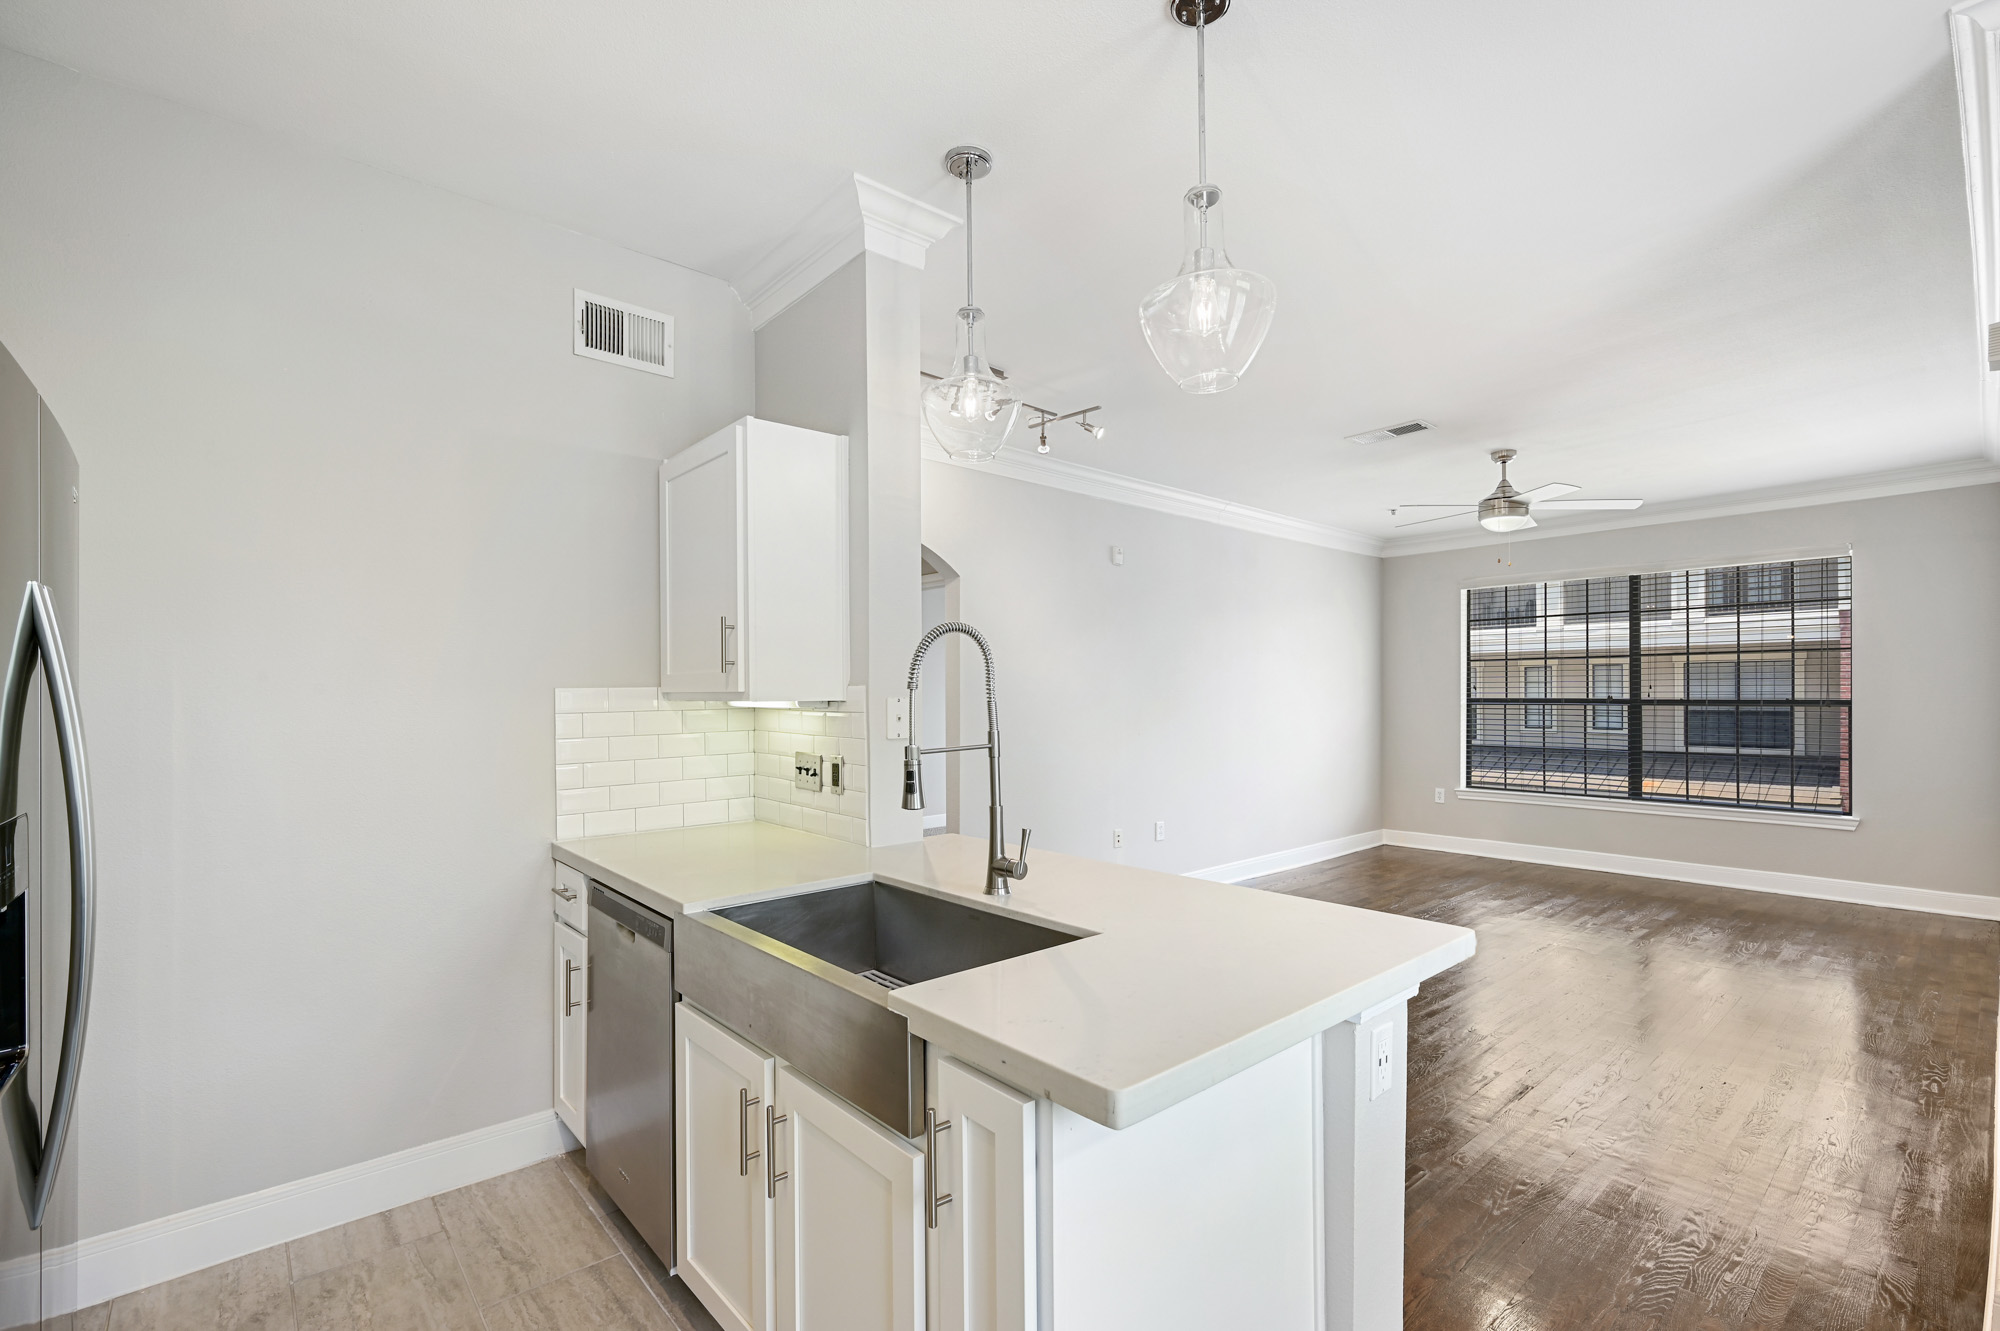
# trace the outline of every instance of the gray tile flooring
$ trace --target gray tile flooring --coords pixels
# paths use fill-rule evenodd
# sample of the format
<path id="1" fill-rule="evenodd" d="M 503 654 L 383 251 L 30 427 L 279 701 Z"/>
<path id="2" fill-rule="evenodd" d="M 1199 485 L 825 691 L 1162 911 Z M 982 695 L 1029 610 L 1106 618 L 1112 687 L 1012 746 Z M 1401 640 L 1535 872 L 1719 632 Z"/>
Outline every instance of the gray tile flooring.
<path id="1" fill-rule="evenodd" d="M 718 1326 L 680 1281 L 672 1277 L 584 1169 L 579 1152 L 265 1250 L 112 1300 L 77 1314 L 74 1331 L 715 1331 Z"/>

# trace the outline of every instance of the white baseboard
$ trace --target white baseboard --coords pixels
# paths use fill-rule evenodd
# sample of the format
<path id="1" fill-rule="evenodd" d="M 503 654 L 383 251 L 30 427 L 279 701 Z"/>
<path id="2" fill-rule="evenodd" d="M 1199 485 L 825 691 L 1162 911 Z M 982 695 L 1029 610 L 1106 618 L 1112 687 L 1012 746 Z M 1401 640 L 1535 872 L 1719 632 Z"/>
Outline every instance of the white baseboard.
<path id="1" fill-rule="evenodd" d="M 2000 898 L 1988 896 L 1593 851 L 1389 829 L 1380 835 L 1381 844 L 1734 888 L 1778 894 L 1983 919 L 2000 919 Z"/>
<path id="2" fill-rule="evenodd" d="M 85 1307 L 284 1242 L 519 1169 L 571 1149 L 575 1142 L 550 1109 L 254 1193 L 221 1201 L 78 1242 L 62 1259 L 74 1265 L 79 1306 Z"/>
<path id="3" fill-rule="evenodd" d="M 1192 873 L 1187 876 L 1216 882 L 1239 883 L 1252 878 L 1317 863 L 1383 844 L 1384 832 L 1375 830 L 1228 863 Z"/>

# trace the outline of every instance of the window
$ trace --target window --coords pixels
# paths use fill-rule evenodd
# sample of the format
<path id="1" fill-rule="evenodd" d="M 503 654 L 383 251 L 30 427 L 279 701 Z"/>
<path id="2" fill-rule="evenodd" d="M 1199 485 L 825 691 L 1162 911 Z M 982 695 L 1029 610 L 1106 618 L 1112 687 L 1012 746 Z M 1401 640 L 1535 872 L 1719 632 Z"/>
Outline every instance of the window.
<path id="1" fill-rule="evenodd" d="M 1545 698 L 1549 696 L 1548 683 L 1549 667 L 1532 665 L 1523 668 L 1523 696 L 1530 698 Z M 1523 728 L 1539 730 L 1550 728 L 1549 709 L 1545 706 L 1524 706 L 1523 710 Z"/>
<path id="2" fill-rule="evenodd" d="M 1593 698 L 1623 698 L 1625 694 L 1625 664 L 1597 662 L 1591 665 L 1591 693 Z M 1622 706 L 1596 706 L 1591 708 L 1591 724 L 1593 729 L 1603 731 L 1621 731 L 1626 729 L 1626 707 Z"/>
<path id="3" fill-rule="evenodd" d="M 1474 589 L 1466 599 L 1466 786 L 1475 788 L 1843 814 L 1851 812 L 1851 566 L 1847 557 L 1586 578 Z"/>

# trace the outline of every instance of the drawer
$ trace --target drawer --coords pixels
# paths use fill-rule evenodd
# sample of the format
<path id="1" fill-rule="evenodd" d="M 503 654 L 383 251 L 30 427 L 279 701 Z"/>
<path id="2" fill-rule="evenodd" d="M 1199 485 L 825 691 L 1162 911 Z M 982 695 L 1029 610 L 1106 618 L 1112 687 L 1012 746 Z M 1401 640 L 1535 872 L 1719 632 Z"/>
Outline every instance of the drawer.
<path id="1" fill-rule="evenodd" d="M 587 909 L 588 887 L 586 876 L 581 872 L 561 862 L 556 862 L 553 891 L 555 916 L 580 932 L 587 932 Z"/>

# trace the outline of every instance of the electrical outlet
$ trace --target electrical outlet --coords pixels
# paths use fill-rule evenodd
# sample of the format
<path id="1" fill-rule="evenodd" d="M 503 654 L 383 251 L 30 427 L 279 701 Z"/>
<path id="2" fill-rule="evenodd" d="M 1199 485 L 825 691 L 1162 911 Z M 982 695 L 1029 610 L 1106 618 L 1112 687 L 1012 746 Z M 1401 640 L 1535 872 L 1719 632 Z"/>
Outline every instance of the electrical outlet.
<path id="1" fill-rule="evenodd" d="M 1114 828 L 1112 832 L 1112 845 L 1114 849 L 1119 849 L 1123 847 L 1124 841 L 1124 836 L 1122 828 Z"/>
<path id="2" fill-rule="evenodd" d="M 910 695 L 906 692 L 890 694 L 886 699 L 887 719 L 887 728 L 886 739 L 907 741 L 909 736 L 909 721 Z"/>
<path id="3" fill-rule="evenodd" d="M 1166 823 L 1163 821 L 1156 821 L 1154 825 L 1154 835 L 1156 842 L 1163 842 L 1166 838 Z"/>
<path id="4" fill-rule="evenodd" d="M 1445 802 L 1445 797 L 1446 793 L 1444 788 L 1434 788 L 1434 802 L 1441 804 Z"/>
<path id="5" fill-rule="evenodd" d="M 1377 1099 L 1392 1088 L 1394 1055 L 1393 1025 L 1385 1023 L 1370 1029 L 1370 1063 L 1371 1067 L 1370 1100 Z"/>
<path id="6" fill-rule="evenodd" d="M 1116 566 L 1122 566 L 1124 562 L 1124 549 L 1120 546 L 1111 546 L 1109 551 L 1110 555 L 1110 562 Z"/>

